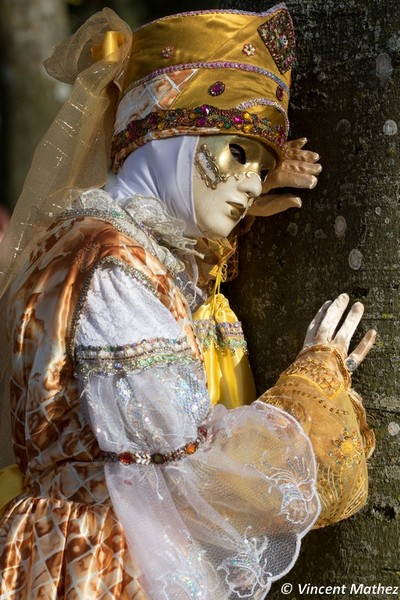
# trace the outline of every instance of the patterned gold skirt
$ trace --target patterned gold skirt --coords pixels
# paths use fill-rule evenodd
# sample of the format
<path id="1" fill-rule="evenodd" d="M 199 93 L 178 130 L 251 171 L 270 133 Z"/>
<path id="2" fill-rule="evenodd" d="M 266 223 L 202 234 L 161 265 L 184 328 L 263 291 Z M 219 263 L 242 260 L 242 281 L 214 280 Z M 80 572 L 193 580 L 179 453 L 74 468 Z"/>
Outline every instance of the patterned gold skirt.
<path id="1" fill-rule="evenodd" d="M 93 469 L 87 469 L 86 478 L 84 470 L 64 468 L 41 481 L 40 489 L 23 494 L 8 504 L 0 523 L 0 599 L 21 600 L 133 600 L 146 600 L 136 577 L 134 566 L 128 551 L 123 530 L 114 513 L 105 486 L 100 477 L 93 477 Z M 66 486 L 73 499 L 65 497 Z M 50 494 L 43 497 L 43 488 Z M 79 479 L 82 485 L 75 487 Z"/>

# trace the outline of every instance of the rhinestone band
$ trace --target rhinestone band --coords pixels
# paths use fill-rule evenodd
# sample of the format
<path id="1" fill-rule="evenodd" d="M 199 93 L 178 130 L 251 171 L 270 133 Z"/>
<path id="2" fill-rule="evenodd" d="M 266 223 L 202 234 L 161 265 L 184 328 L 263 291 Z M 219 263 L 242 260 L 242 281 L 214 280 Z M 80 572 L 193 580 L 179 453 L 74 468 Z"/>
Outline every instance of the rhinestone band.
<path id="1" fill-rule="evenodd" d="M 227 61 L 215 61 L 213 62 L 197 61 L 196 62 L 175 64 L 160 68 L 153 71 L 141 79 L 136 81 L 126 89 L 125 94 L 131 90 L 161 75 L 181 71 L 197 69 L 230 69 L 241 70 L 249 72 L 253 72 L 267 77 L 271 79 L 285 90 L 288 95 L 290 94 L 290 90 L 287 84 L 273 72 L 258 66 L 246 63 Z"/>
<path id="2" fill-rule="evenodd" d="M 129 466 L 133 464 L 140 464 L 147 465 L 151 463 L 160 465 L 169 462 L 180 460 L 186 456 L 194 454 L 202 443 L 207 439 L 207 429 L 201 425 L 197 431 L 198 435 L 196 439 L 175 450 L 164 453 L 158 452 L 154 453 L 140 452 L 134 452 L 124 451 L 118 454 L 110 452 L 103 452 L 101 458 L 106 462 L 119 462 L 125 466 Z"/>
<path id="3" fill-rule="evenodd" d="M 115 373 L 142 370 L 162 365 L 169 365 L 177 363 L 188 364 L 197 361 L 186 338 L 176 339 L 156 338 L 143 340 L 134 343 L 121 346 L 76 346 L 75 355 L 79 368 L 79 372 L 84 376 L 96 374 L 110 375 Z"/>
<path id="4" fill-rule="evenodd" d="M 234 108 L 240 110 L 246 110 L 255 106 L 265 105 L 266 106 L 271 106 L 281 113 L 284 118 L 285 122 L 285 130 L 287 135 L 289 128 L 289 122 L 288 118 L 287 113 L 283 107 L 278 103 L 270 100 L 266 98 L 257 98 L 252 100 L 243 102 L 235 106 Z"/>
<path id="5" fill-rule="evenodd" d="M 284 126 L 272 124 L 267 118 L 262 118 L 255 114 L 247 111 L 242 111 L 235 109 L 222 109 L 206 104 L 199 107 L 165 110 L 150 113 L 144 118 L 130 121 L 125 129 L 114 135 L 112 146 L 112 161 L 114 165 L 114 171 L 117 172 L 119 165 L 141 140 L 154 131 L 155 137 L 160 137 L 161 133 L 170 131 L 177 135 L 177 131 L 183 134 L 189 130 L 206 132 L 223 130 L 232 133 L 238 131 L 245 134 L 256 135 L 275 144 L 278 148 L 283 148 L 286 142 L 286 134 Z"/>
<path id="6" fill-rule="evenodd" d="M 216 323 L 214 319 L 195 319 L 193 322 L 193 327 L 195 334 L 204 350 L 209 349 L 212 343 L 223 352 L 228 350 L 234 355 L 237 349 L 242 349 L 247 355 L 247 344 L 243 332 L 241 323 L 238 321 L 232 323 L 228 322 Z"/>

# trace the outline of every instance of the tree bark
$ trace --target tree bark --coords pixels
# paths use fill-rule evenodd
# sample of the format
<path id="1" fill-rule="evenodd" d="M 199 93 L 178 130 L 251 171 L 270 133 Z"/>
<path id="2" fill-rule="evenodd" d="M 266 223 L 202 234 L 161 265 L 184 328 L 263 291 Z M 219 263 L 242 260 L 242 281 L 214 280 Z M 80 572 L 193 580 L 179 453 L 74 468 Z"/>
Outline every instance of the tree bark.
<path id="1" fill-rule="evenodd" d="M 400 13 L 397 0 L 372 1 L 288 0 L 287 4 L 295 22 L 298 62 L 295 69 L 290 118 L 292 125 L 291 138 L 307 136 L 311 149 L 320 153 L 324 170 L 315 191 L 302 193 L 303 208 L 257 222 L 240 246 L 240 277 L 231 284 L 228 292 L 234 308 L 242 318 L 247 335 L 258 389 L 262 392 L 274 383 L 278 375 L 294 358 L 301 347 L 306 327 L 323 301 L 347 290 L 353 301 L 361 299 L 367 307 L 360 335 L 372 326 L 379 331 L 378 343 L 354 376 L 355 388 L 363 394 L 370 422 L 377 434 L 377 449 L 370 463 L 370 495 L 368 505 L 357 515 L 339 524 L 309 534 L 305 539 L 301 556 L 295 567 L 282 581 L 274 585 L 269 597 L 296 599 L 313 595 L 301 592 L 298 586 L 307 583 L 320 586 L 345 585 L 344 589 L 325 594 L 321 591 L 313 597 L 346 598 L 398 597 L 368 587 L 352 589 L 351 584 L 400 586 L 399 539 L 400 498 L 398 494 L 399 480 L 400 421 L 398 412 L 399 358 L 399 212 L 400 190 L 399 175 L 400 73 Z M 259 11 L 270 8 L 271 2 L 225 0 L 220 7 Z M 293 585 L 292 593 L 284 596 L 281 590 L 283 580 Z"/>
<path id="2" fill-rule="evenodd" d="M 2 51 L 1 114 L 2 158 L 1 163 L 3 191 L 2 200 L 12 208 L 20 192 L 35 147 L 53 119 L 59 107 L 68 94 L 68 89 L 62 84 L 51 79 L 46 73 L 42 65 L 43 61 L 51 54 L 52 47 L 68 35 L 68 17 L 64 0 L 0 0 L 0 34 Z"/>

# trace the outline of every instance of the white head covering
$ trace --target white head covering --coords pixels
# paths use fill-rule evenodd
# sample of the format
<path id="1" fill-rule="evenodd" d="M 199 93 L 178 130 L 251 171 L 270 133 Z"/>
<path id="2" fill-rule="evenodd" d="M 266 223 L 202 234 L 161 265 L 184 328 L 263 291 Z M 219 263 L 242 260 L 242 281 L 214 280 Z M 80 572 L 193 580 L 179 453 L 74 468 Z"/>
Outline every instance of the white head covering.
<path id="1" fill-rule="evenodd" d="M 184 234 L 189 237 L 201 237 L 202 234 L 196 223 L 192 186 L 194 155 L 198 140 L 198 136 L 179 136 L 170 138 L 150 141 L 130 154 L 119 171 L 114 185 L 110 190 L 111 196 L 122 205 L 125 198 L 129 198 L 137 194 L 159 198 L 165 203 L 168 213 L 172 216 L 183 220 L 186 224 Z"/>

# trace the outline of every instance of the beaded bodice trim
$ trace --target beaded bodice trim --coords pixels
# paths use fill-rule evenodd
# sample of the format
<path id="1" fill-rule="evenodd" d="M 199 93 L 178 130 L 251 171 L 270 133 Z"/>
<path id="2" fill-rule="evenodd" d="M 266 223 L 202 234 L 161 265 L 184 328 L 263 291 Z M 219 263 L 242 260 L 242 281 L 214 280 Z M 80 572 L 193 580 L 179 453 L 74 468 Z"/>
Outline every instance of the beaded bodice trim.
<path id="1" fill-rule="evenodd" d="M 223 351 L 229 351 L 234 354 L 237 348 L 243 349 L 247 354 L 247 344 L 243 332 L 241 323 L 239 321 L 233 322 L 226 322 L 218 323 L 212 319 L 194 319 L 193 324 L 194 332 L 201 345 L 203 350 L 207 350 L 212 343 L 219 349 Z"/>
<path id="2" fill-rule="evenodd" d="M 146 452 L 136 452 L 124 451 L 118 454 L 111 452 L 103 452 L 100 458 L 106 462 L 119 462 L 125 466 L 129 466 L 133 464 L 137 464 L 146 465 L 151 464 L 161 465 L 180 460 L 195 453 L 207 437 L 207 428 L 201 425 L 197 430 L 198 435 L 196 439 L 174 450 L 166 452 L 158 452 L 154 453 Z"/>
<path id="3" fill-rule="evenodd" d="M 80 373 L 87 376 L 94 374 L 110 375 L 119 372 L 125 372 L 139 370 L 143 370 L 157 366 L 179 363 L 189 363 L 197 361 L 186 338 L 173 339 L 161 338 L 143 340 L 123 346 L 104 346 L 100 347 L 90 346 L 77 346 L 75 354 Z"/>

